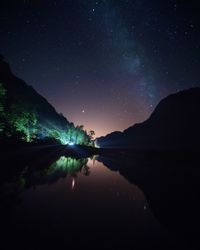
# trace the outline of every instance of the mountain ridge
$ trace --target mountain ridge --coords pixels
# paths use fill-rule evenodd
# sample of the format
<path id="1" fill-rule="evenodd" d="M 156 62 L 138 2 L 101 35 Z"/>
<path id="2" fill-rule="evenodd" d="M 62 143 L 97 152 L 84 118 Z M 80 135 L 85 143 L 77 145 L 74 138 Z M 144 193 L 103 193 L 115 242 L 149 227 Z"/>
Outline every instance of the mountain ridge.
<path id="1" fill-rule="evenodd" d="M 169 150 L 173 149 L 177 150 L 181 149 L 182 150 L 195 149 L 195 147 L 199 146 L 200 134 L 199 130 L 200 122 L 199 114 L 200 110 L 200 87 L 196 87 L 190 89 L 181 91 L 177 93 L 172 94 L 161 100 L 147 120 L 141 123 L 137 123 L 121 132 L 114 132 L 106 136 L 97 138 L 97 143 L 100 147 L 117 148 L 131 148 L 145 150 L 157 150 L 161 149 Z"/>
<path id="2" fill-rule="evenodd" d="M 23 80 L 13 74 L 8 63 L 4 61 L 4 57 L 0 55 L 0 77 L 1 91 L 0 102 L 2 109 L 0 116 L 0 121 L 2 125 L 2 134 L 10 136 L 14 133 L 18 132 L 22 133 L 26 133 L 26 132 L 30 134 L 30 130 L 32 131 L 27 140 L 32 140 L 35 138 L 40 139 L 50 137 L 60 141 L 63 144 L 71 143 L 85 144 L 89 143 L 90 139 L 91 139 L 83 129 L 83 126 L 79 126 L 75 127 L 73 123 L 68 121 L 63 115 L 58 113 L 54 107 L 48 102 L 48 100 L 38 93 L 33 87 L 29 85 Z M 32 120 L 32 124 L 28 123 L 28 119 Z M 7 127 L 10 127 L 9 131 L 5 131 Z M 23 121 L 24 123 L 22 127 Z"/>

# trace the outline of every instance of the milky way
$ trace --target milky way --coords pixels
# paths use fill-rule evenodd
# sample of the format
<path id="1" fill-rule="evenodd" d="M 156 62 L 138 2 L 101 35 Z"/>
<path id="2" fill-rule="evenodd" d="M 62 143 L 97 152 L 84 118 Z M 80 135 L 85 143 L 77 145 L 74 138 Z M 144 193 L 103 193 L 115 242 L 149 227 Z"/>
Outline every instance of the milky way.
<path id="1" fill-rule="evenodd" d="M 164 1 L 132 0 L 121 1 L 115 0 L 89 1 L 80 0 L 34 1 L 0 1 L 1 12 L 0 33 L 1 37 L 0 46 L 1 52 L 10 64 L 15 74 L 22 78 L 44 96 L 54 105 L 58 112 L 62 113 L 71 121 L 78 125 L 84 124 L 86 129 L 92 129 L 96 131 L 97 136 L 105 134 L 115 130 L 124 130 L 129 126 L 147 119 L 159 101 L 169 94 L 187 88 L 200 85 L 198 74 L 200 62 L 200 27 L 199 8 L 195 1 Z"/>

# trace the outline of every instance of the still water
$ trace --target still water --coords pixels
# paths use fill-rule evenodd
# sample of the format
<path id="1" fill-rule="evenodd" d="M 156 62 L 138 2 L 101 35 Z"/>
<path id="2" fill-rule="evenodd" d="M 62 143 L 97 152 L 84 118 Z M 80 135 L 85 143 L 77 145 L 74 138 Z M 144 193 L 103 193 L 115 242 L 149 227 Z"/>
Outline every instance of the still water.
<path id="1" fill-rule="evenodd" d="M 31 174 L 24 171 L 16 182 L 19 190 L 17 194 L 17 201 L 8 216 L 7 223 L 7 228 L 5 238 L 9 235 L 15 242 L 16 246 L 26 246 L 31 249 L 42 249 L 52 247 L 55 249 L 59 247 L 67 249 L 77 248 L 110 249 L 138 249 L 143 248 L 148 249 L 168 244 L 169 239 L 167 231 L 158 221 L 153 215 L 143 192 L 136 185 L 132 184 L 127 180 L 117 171 L 112 171 L 102 163 L 98 161 L 95 157 L 86 159 L 73 159 L 69 157 L 62 156 L 46 168 L 31 172 Z M 14 243 L 7 240 L 7 244 Z"/>

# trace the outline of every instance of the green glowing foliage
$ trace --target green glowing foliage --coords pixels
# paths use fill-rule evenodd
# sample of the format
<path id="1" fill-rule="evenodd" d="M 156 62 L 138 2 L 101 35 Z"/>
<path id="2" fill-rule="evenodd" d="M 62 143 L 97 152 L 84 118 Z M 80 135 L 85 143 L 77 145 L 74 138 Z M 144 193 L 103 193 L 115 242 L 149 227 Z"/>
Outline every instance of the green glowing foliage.
<path id="1" fill-rule="evenodd" d="M 85 145 L 89 146 L 93 146 L 93 136 L 95 135 L 94 131 L 89 131 L 88 135 L 86 130 L 84 132 L 84 126 L 82 125 L 75 127 L 73 123 L 66 123 L 66 127 L 60 125 L 58 121 L 52 118 L 52 120 L 46 119 L 42 117 L 37 116 L 35 112 L 31 106 L 28 102 L 24 102 L 16 101 L 16 99 L 11 99 L 3 85 L 3 83 L 0 83 L 0 130 L 1 136 L 12 137 L 16 139 L 21 139 L 27 142 L 30 142 L 34 139 L 39 142 L 39 140 L 47 138 L 54 139 L 64 145 L 71 144 Z"/>
<path id="2" fill-rule="evenodd" d="M 37 121 L 36 116 L 33 112 L 29 112 L 28 109 L 25 108 L 23 104 L 19 103 L 13 103 L 9 105 L 7 105 L 6 112 L 5 111 L 5 105 L 7 92 L 2 83 L 0 83 L 0 132 L 2 132 L 7 136 L 13 136 L 20 135 L 21 139 L 26 140 L 24 141 L 30 142 L 34 137 L 34 135 L 36 131 L 36 127 Z"/>
<path id="3" fill-rule="evenodd" d="M 27 111 L 26 109 L 22 108 L 22 105 L 14 104 L 11 107 L 11 111 L 9 114 L 9 120 L 13 134 L 16 132 L 18 132 L 22 134 L 22 139 L 28 142 L 32 141 L 35 136 L 35 134 L 37 130 L 36 126 L 37 122 L 36 114 L 32 112 L 32 113 Z"/>
<path id="4" fill-rule="evenodd" d="M 93 144 L 91 140 L 91 136 L 87 134 L 87 132 L 83 130 L 83 125 L 75 127 L 73 126 L 75 125 L 69 125 L 65 131 L 64 131 L 60 129 L 56 129 L 50 130 L 48 136 L 52 137 L 60 141 L 61 143 L 61 144 L 65 145 L 73 143 L 73 144 L 84 145 L 92 146 Z"/>
<path id="5" fill-rule="evenodd" d="M 26 184 L 26 180 L 25 177 L 21 176 L 18 181 L 18 184 L 19 188 L 23 189 L 24 188 Z"/>
<path id="6" fill-rule="evenodd" d="M 4 112 L 4 103 L 6 95 L 6 90 L 3 85 L 4 84 L 0 83 L 0 114 L 3 110 Z"/>
<path id="7" fill-rule="evenodd" d="M 60 134 L 58 130 L 50 130 L 49 135 L 49 136 L 54 138 L 58 140 L 60 140 Z"/>
<path id="8" fill-rule="evenodd" d="M 0 133 L 4 130 L 5 124 L 4 126 L 5 114 L 5 109 L 4 105 L 5 107 L 6 94 L 6 90 L 3 85 L 4 84 L 0 83 Z"/>
<path id="9" fill-rule="evenodd" d="M 46 173 L 46 175 L 51 175 L 55 173 L 56 172 L 62 172 L 66 174 L 72 175 L 72 176 L 76 174 L 74 173 L 81 172 L 82 169 L 82 171 L 84 175 L 88 175 L 89 171 L 89 169 L 87 166 L 87 159 L 77 159 L 69 157 L 61 156 L 60 158 L 49 167 Z"/>

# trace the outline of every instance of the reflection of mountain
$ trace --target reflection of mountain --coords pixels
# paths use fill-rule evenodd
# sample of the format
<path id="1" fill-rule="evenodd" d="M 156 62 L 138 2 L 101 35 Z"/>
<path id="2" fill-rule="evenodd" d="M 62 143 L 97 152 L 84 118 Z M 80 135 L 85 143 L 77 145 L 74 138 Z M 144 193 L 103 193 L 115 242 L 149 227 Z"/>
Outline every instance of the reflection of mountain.
<path id="1" fill-rule="evenodd" d="M 199 200 L 200 194 L 199 181 L 200 177 L 199 162 L 198 156 L 192 155 L 189 156 L 178 154 L 171 155 L 166 153 L 162 155 L 154 154 L 139 155 L 130 159 L 126 158 L 109 158 L 99 157 L 98 160 L 102 162 L 109 168 L 115 171 L 119 171 L 124 177 L 132 183 L 138 185 L 140 189 L 142 189 L 146 197 L 152 211 L 159 221 L 167 227 L 169 231 L 174 233 L 184 243 L 188 243 L 192 249 L 195 244 L 199 244 L 198 240 L 200 216 L 199 212 L 200 210 Z"/>
<path id="2" fill-rule="evenodd" d="M 194 88 L 171 95 L 161 101 L 156 108 L 148 120 L 142 123 L 134 125 L 123 132 L 114 132 L 104 137 L 98 138 L 98 144 L 102 147 L 111 147 L 143 149 L 159 149 L 157 150 L 167 149 L 198 150 L 200 147 L 200 118 L 199 114 L 200 110 L 200 88 Z"/>
<path id="3" fill-rule="evenodd" d="M 30 167 L 30 168 L 25 167 L 16 175 L 11 175 L 9 179 L 5 180 L 1 183 L 0 181 L 0 208 L 1 214 L 12 214 L 16 206 L 21 203 L 20 194 L 26 190 L 32 187 L 36 187 L 38 185 L 52 184 L 56 182 L 61 178 L 64 178 L 68 176 L 71 177 L 71 189 L 75 189 L 75 179 L 77 178 L 77 174 L 80 173 L 85 176 L 87 176 L 90 174 L 90 170 L 87 165 L 88 159 L 81 159 L 61 156 L 55 161 L 55 156 L 52 156 L 51 160 L 34 162 L 34 168 Z"/>
<path id="4" fill-rule="evenodd" d="M 83 159 L 72 158 L 70 157 L 61 156 L 59 159 L 54 162 L 48 167 L 39 171 L 34 172 L 29 175 L 29 174 L 24 175 L 23 178 L 25 178 L 27 183 L 27 186 L 30 186 L 40 184 L 44 184 L 48 183 L 48 184 L 56 182 L 59 178 L 64 178 L 68 175 L 73 177 L 76 178 L 77 173 L 80 172 L 85 175 L 89 175 L 89 169 L 87 165 L 88 160 L 83 158 Z"/>
<path id="5" fill-rule="evenodd" d="M 16 166 L 16 171 L 7 176 L 7 179 L 2 180 L 2 183 L 6 183 L 13 179 L 14 176 L 14 181 L 16 185 L 16 192 L 21 188 L 25 188 L 39 184 L 44 184 L 48 183 L 48 184 L 56 182 L 59 178 L 64 178 L 68 175 L 76 178 L 77 173 L 80 172 L 86 176 L 90 174 L 89 167 L 87 166 L 88 158 L 75 158 L 67 156 L 62 155 L 63 151 L 59 152 L 53 151 L 50 153 L 52 154 L 47 156 L 45 153 L 43 156 L 45 158 L 36 160 L 34 162 L 30 162 L 26 159 L 20 161 Z"/>

